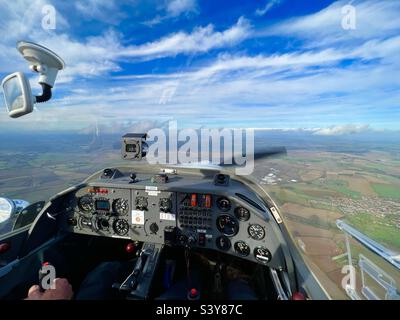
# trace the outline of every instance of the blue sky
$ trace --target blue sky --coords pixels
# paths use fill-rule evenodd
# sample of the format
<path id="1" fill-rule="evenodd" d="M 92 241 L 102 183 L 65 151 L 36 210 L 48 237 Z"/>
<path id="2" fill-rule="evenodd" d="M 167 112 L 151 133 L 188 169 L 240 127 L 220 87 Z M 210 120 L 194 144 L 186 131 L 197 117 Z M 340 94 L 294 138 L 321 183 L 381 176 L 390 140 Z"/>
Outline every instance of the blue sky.
<path id="1" fill-rule="evenodd" d="M 248 1 L 164 0 L 154 1 L 116 1 L 111 0 L 61 1 L 30 0 L 12 1 L 0 0 L 0 75 L 22 70 L 29 75 L 35 92 L 39 91 L 36 76 L 30 72 L 27 65 L 15 48 L 16 41 L 22 39 L 37 42 L 57 52 L 66 62 L 67 68 L 59 74 L 54 92 L 54 98 L 48 103 L 39 105 L 33 114 L 17 120 L 8 118 L 2 104 L 0 115 L 1 130 L 17 129 L 38 130 L 83 130 L 97 123 L 109 131 L 124 131 L 133 126 L 149 127 L 159 126 L 169 120 L 178 120 L 178 127 L 241 127 L 294 130 L 303 129 L 326 135 L 360 132 L 367 130 L 396 130 L 400 128 L 400 1 L 376 1 L 270 0 Z M 42 29 L 43 9 L 45 5 L 52 5 L 56 10 L 56 29 Z M 343 7 L 350 3 L 355 7 L 355 29 L 347 30 L 342 28 Z"/>

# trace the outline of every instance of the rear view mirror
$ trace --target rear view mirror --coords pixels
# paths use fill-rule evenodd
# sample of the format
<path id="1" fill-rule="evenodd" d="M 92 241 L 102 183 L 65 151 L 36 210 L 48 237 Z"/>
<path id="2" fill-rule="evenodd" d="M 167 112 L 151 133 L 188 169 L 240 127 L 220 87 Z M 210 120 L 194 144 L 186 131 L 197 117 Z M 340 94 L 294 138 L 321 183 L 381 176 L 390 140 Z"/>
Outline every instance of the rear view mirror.
<path id="1" fill-rule="evenodd" d="M 22 72 L 16 72 L 5 77 L 2 82 L 2 86 L 4 94 L 5 99 L 5 103 L 10 117 L 16 118 L 29 113 L 33 111 L 34 97 L 32 96 L 31 89 L 29 81 Z"/>

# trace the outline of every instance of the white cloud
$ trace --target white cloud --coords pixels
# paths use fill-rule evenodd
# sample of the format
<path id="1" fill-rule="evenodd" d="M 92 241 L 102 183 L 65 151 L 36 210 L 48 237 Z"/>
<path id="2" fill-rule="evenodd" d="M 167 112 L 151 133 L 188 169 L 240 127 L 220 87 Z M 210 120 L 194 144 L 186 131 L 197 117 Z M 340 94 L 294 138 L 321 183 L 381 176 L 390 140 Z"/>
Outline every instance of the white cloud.
<path id="1" fill-rule="evenodd" d="M 259 16 L 263 16 L 273 8 L 278 5 L 283 1 L 281 0 L 270 0 L 263 6 L 265 7 L 259 8 L 255 11 L 255 15 Z"/>
<path id="2" fill-rule="evenodd" d="M 116 0 L 79 0 L 74 2 L 75 8 L 81 15 L 85 20 L 91 20 L 93 19 L 102 21 L 108 23 L 113 24 L 117 24 L 120 20 L 120 19 L 124 17 L 124 14 L 118 10 L 118 6 Z"/>
<path id="3" fill-rule="evenodd" d="M 79 40 L 72 38 L 65 32 L 68 28 L 65 18 L 57 11 L 57 29 L 51 32 L 41 28 L 41 20 L 43 16 L 41 8 L 47 2 L 39 0 L 32 3 L 24 2 L 0 3 L 0 23 L 5 32 L 0 43 L 0 73 L 12 72 L 16 70 L 27 71 L 29 67 L 14 47 L 17 40 L 23 39 L 30 40 L 46 46 L 58 54 L 65 60 L 67 68 L 59 74 L 57 84 L 68 82 L 81 77 L 85 78 L 101 75 L 120 70 L 119 64 L 121 60 L 131 59 L 138 60 L 147 60 L 162 57 L 205 52 L 217 48 L 229 47 L 238 43 L 249 35 L 250 26 L 246 19 L 240 18 L 237 23 L 230 28 L 222 31 L 215 31 L 213 25 L 195 28 L 191 33 L 181 32 L 174 33 L 154 41 L 134 46 L 124 46 L 120 34 L 110 30 L 98 36 Z M 90 10 L 89 6 L 95 3 L 89 2 L 80 10 Z M 31 7 L 32 11 L 26 12 Z"/>
<path id="4" fill-rule="evenodd" d="M 316 129 L 314 132 L 315 135 L 332 136 L 344 135 L 349 134 L 353 134 L 365 132 L 370 130 L 370 126 L 366 124 L 362 125 L 348 124 L 347 125 L 343 125 L 333 126 L 326 128 Z"/>
<path id="5" fill-rule="evenodd" d="M 247 69 L 252 70 L 265 70 L 272 73 L 278 68 L 280 69 L 290 67 L 303 67 L 315 65 L 329 65 L 337 62 L 347 57 L 346 53 L 345 53 L 331 49 L 327 49 L 322 51 L 296 52 L 284 54 L 276 54 L 268 56 L 264 55 L 250 56 L 241 56 L 221 55 L 219 60 L 209 66 L 198 71 L 193 74 L 194 78 L 208 78 L 219 73 L 228 72 L 232 72 L 236 70 L 243 70 Z"/>
<path id="6" fill-rule="evenodd" d="M 336 44 L 340 42 L 350 45 L 354 45 L 355 41 L 366 40 L 376 37 L 384 37 L 397 35 L 400 28 L 400 19 L 398 18 L 400 13 L 400 2 L 396 0 L 376 1 L 371 0 L 363 1 L 352 1 L 351 4 L 355 7 L 356 21 L 356 30 L 344 30 L 342 27 L 342 20 L 344 16 L 342 12 L 342 7 L 350 3 L 346 0 L 341 0 L 334 3 L 319 12 L 305 16 L 289 19 L 267 28 L 260 32 L 258 36 L 263 36 L 276 35 L 301 38 L 308 41 L 307 45 L 318 47 Z"/>
<path id="7" fill-rule="evenodd" d="M 396 120 L 396 113 L 400 115 L 397 107 L 400 100 L 400 79 L 396 76 L 400 71 L 400 61 L 395 58 L 400 52 L 400 37 L 394 37 L 383 40 L 372 40 L 351 48 L 336 49 L 332 48 L 294 51 L 290 53 L 265 55 L 261 54 L 254 56 L 221 54 L 216 60 L 202 66 L 195 66 L 181 73 L 153 74 L 117 78 L 129 87 L 128 91 L 135 92 L 123 98 L 134 105 L 146 101 L 150 106 L 145 111 L 166 116 L 169 112 L 179 119 L 190 119 L 191 123 L 204 121 L 217 123 L 229 118 L 229 122 L 247 123 L 250 127 L 254 122 L 258 125 L 264 121 L 269 125 L 277 126 L 304 123 L 312 127 L 334 123 L 342 123 L 344 119 L 356 119 L 361 122 L 384 126 L 389 122 L 392 127 Z M 175 88 L 173 98 L 165 105 L 159 105 L 160 96 L 165 88 Z M 340 65 L 346 58 L 358 61 L 344 68 Z M 317 134 L 340 133 L 338 129 L 321 131 Z M 351 131 L 360 130 L 364 127 L 343 127 Z M 387 113 L 393 115 L 388 121 Z"/>
<path id="8" fill-rule="evenodd" d="M 400 54 L 400 36 L 390 38 L 383 40 L 374 40 L 368 41 L 358 47 L 338 49 L 330 48 L 320 50 L 294 51 L 290 53 L 276 54 L 267 55 L 261 54 L 255 56 L 241 55 L 221 54 L 211 63 L 198 68 L 179 73 L 137 75 L 116 77 L 120 79 L 173 79 L 212 80 L 212 76 L 216 80 L 220 80 L 220 77 L 226 76 L 230 73 L 236 72 L 231 79 L 246 78 L 242 72 L 238 74 L 237 71 L 245 72 L 248 79 L 264 76 L 271 76 L 279 72 L 282 78 L 289 76 L 305 77 L 311 75 L 317 75 L 325 70 L 331 71 L 336 66 L 338 71 L 341 68 L 337 66 L 344 60 L 353 59 L 361 61 L 372 61 L 378 59 L 383 61 L 383 67 L 385 67 L 387 62 L 393 61 L 394 65 L 398 65 L 399 60 L 394 58 Z M 307 67 L 319 67 L 314 71 L 308 71 Z M 376 66 L 373 66 L 368 70 L 372 72 Z M 342 71 L 347 74 L 353 71 Z M 362 83 L 361 79 L 356 80 Z M 391 78 L 387 81 L 393 81 Z"/>
<path id="9" fill-rule="evenodd" d="M 66 69 L 60 72 L 55 85 L 65 82 L 69 82 L 78 78 L 88 78 L 101 75 L 120 70 L 116 57 L 120 46 L 120 38 L 115 32 L 109 31 L 98 37 L 90 37 L 83 41 L 79 41 L 72 39 L 66 34 L 57 34 L 38 37 L 35 37 L 35 41 L 47 47 L 60 55 L 64 60 L 66 64 Z M 24 60 L 20 56 L 19 60 Z"/>
<path id="10" fill-rule="evenodd" d="M 42 20 L 45 15 L 42 11 L 45 6 L 52 3 L 45 0 L 22 0 L 18 1 L 0 1 L 0 16 L 1 38 L 1 43 L 7 43 L 10 41 L 31 35 L 34 35 L 39 32 L 49 34 L 53 33 L 53 30 L 44 30 L 42 27 Z M 55 5 L 56 13 L 56 29 L 59 31 L 68 29 L 69 25 L 67 21 Z"/>
<path id="11" fill-rule="evenodd" d="M 275 35 L 293 35 L 302 40 L 299 47 L 291 47 L 288 53 L 261 53 L 257 55 L 248 55 L 244 52 L 236 53 L 235 44 L 254 36 L 255 29 L 243 18 L 226 30 L 218 31 L 211 25 L 197 28 L 190 32 L 177 32 L 147 43 L 127 46 L 119 33 L 110 31 L 95 37 L 78 40 L 64 33 L 48 34 L 39 31 L 35 39 L 61 55 L 66 60 L 67 69 L 61 73 L 58 83 L 90 76 L 99 76 L 119 69 L 121 60 L 126 63 L 182 54 L 194 54 L 220 48 L 233 48 L 231 53 L 226 53 L 186 68 L 182 72 L 114 77 L 101 77 L 102 84 L 97 81 L 80 83 L 62 98 L 57 94 L 51 102 L 38 106 L 42 112 L 36 112 L 18 121 L 22 126 L 50 124 L 55 128 L 65 122 L 66 127 L 78 124 L 83 127 L 97 120 L 101 123 L 119 123 L 133 117 L 137 120 L 155 119 L 166 120 L 174 118 L 187 125 L 204 124 L 219 126 L 229 121 L 229 125 L 268 127 L 307 127 L 318 135 L 337 134 L 367 130 L 365 125 L 340 125 L 350 119 L 359 123 L 372 123 L 374 127 L 398 127 L 400 89 L 400 37 L 392 31 L 397 22 L 391 20 L 393 16 L 386 3 L 378 2 L 375 6 L 380 6 L 378 17 L 384 21 L 382 14 L 387 14 L 387 24 L 383 23 L 381 28 L 390 32 L 382 37 L 380 30 L 368 30 L 369 34 L 351 41 L 339 37 L 343 30 L 335 31 L 337 20 L 331 23 L 332 30 L 322 24 L 313 37 L 311 25 L 315 22 L 293 26 L 294 20 L 290 20 L 275 26 L 271 29 Z M 17 53 L 15 59 L 7 59 L 8 55 L 16 51 L 13 45 L 0 40 L 0 69 L 7 65 L 15 69 L 14 61 L 25 63 Z M 160 97 L 166 88 L 174 88 L 174 95 L 168 103 L 160 104 Z M 8 120 L 3 112 L 0 116 L 1 123 Z M 286 33 L 286 24 L 293 34 Z M 347 60 L 355 60 L 350 63 L 341 63 Z M 332 123 L 340 126 L 330 127 Z"/>
<path id="12" fill-rule="evenodd" d="M 196 13 L 198 9 L 196 0 L 171 0 L 167 5 L 166 10 L 169 16 L 174 17 L 176 17 L 182 14 L 192 13 Z"/>
<path id="13" fill-rule="evenodd" d="M 142 22 L 143 25 L 150 27 L 152 27 L 159 24 L 165 20 L 165 16 L 156 15 L 155 17 L 149 20 Z"/>
<path id="14" fill-rule="evenodd" d="M 169 56 L 174 56 L 178 54 L 186 54 L 206 52 L 212 49 L 227 47 L 232 46 L 240 42 L 249 37 L 251 27 L 249 21 L 242 17 L 241 16 L 235 25 L 223 31 L 215 31 L 212 23 L 205 27 L 199 27 L 194 29 L 192 33 L 180 32 L 174 33 L 155 41 L 135 46 L 130 46 L 121 51 L 120 55 L 126 57 L 135 57 L 145 59 L 145 60 Z"/>
<path id="15" fill-rule="evenodd" d="M 177 18 L 182 16 L 189 17 L 198 14 L 199 10 L 197 0 L 167 0 L 164 5 L 160 6 L 158 11 L 163 11 L 163 13 L 156 15 L 153 19 L 148 20 L 141 23 L 147 26 L 152 27 L 170 19 Z"/>

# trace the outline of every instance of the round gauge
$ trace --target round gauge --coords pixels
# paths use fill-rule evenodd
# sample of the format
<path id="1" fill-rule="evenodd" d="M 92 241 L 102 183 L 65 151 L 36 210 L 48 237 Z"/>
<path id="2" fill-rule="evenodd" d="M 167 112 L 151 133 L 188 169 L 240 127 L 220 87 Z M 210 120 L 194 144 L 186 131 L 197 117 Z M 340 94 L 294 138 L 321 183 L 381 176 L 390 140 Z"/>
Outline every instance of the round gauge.
<path id="1" fill-rule="evenodd" d="M 117 214 L 121 215 L 125 215 L 128 213 L 129 209 L 129 207 L 128 200 L 121 198 L 117 199 L 113 202 L 113 209 Z"/>
<path id="2" fill-rule="evenodd" d="M 231 243 L 229 239 L 225 236 L 219 236 L 216 240 L 216 245 L 218 249 L 225 251 L 229 250 L 231 246 Z"/>
<path id="3" fill-rule="evenodd" d="M 81 216 L 79 220 L 79 224 L 80 228 L 87 228 L 91 229 L 93 225 L 92 220 L 89 218 L 82 216 Z"/>
<path id="4" fill-rule="evenodd" d="M 263 227 L 258 224 L 251 224 L 248 229 L 248 232 L 251 238 L 255 240 L 262 240 L 265 236 L 265 232 Z"/>
<path id="5" fill-rule="evenodd" d="M 241 221 L 248 221 L 250 217 L 250 213 L 249 210 L 243 207 L 237 207 L 235 210 L 235 216 Z"/>
<path id="6" fill-rule="evenodd" d="M 170 212 L 170 211 L 172 207 L 172 202 L 170 198 L 161 198 L 159 202 L 159 207 L 161 212 Z"/>
<path id="7" fill-rule="evenodd" d="M 94 209 L 94 202 L 93 198 L 89 195 L 86 195 L 82 197 L 78 200 L 78 205 L 82 211 L 89 212 L 93 211 Z"/>
<path id="8" fill-rule="evenodd" d="M 142 196 L 138 196 L 136 199 L 136 208 L 140 210 L 147 210 L 148 204 L 147 198 Z"/>
<path id="9" fill-rule="evenodd" d="M 220 197 L 219 199 L 218 197 L 217 204 L 218 208 L 223 211 L 227 211 L 231 208 L 231 204 L 229 200 L 228 199 L 224 197 Z"/>
<path id="10" fill-rule="evenodd" d="M 109 228 L 109 222 L 107 218 L 98 218 L 96 222 L 96 226 L 98 230 L 102 230 L 107 231 Z"/>
<path id="11" fill-rule="evenodd" d="M 239 241 L 234 244 L 234 246 L 235 252 L 242 256 L 248 256 L 250 253 L 250 247 L 243 241 Z"/>
<path id="12" fill-rule="evenodd" d="M 123 236 L 127 234 L 129 230 L 129 225 L 127 221 L 123 219 L 116 219 L 113 224 L 113 228 L 115 233 L 120 236 Z"/>
<path id="13" fill-rule="evenodd" d="M 254 256 L 256 260 L 265 264 L 271 261 L 272 256 L 270 252 L 267 248 L 263 247 L 258 247 L 254 249 Z"/>
<path id="14" fill-rule="evenodd" d="M 233 216 L 226 214 L 221 214 L 217 219 L 217 227 L 220 232 L 227 236 L 232 236 L 236 235 L 239 229 L 239 226 L 236 220 Z"/>

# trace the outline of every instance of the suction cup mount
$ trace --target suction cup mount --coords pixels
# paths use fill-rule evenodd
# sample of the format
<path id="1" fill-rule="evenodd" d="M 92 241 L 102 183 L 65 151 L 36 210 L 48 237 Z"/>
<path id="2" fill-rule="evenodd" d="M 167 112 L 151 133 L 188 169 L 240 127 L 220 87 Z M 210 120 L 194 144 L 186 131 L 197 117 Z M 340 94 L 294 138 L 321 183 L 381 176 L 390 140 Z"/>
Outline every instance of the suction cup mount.
<path id="1" fill-rule="evenodd" d="M 38 96 L 32 96 L 31 87 L 28 79 L 22 72 L 15 72 L 5 77 L 1 83 L 3 90 L 6 105 L 9 116 L 13 118 L 17 118 L 32 112 L 34 104 L 49 101 L 52 96 L 52 91 L 58 72 L 65 68 L 65 63 L 57 54 L 42 46 L 31 42 L 23 41 L 17 42 L 17 49 L 28 62 L 31 70 L 40 74 L 39 83 L 42 88 L 42 94 Z"/>
<path id="2" fill-rule="evenodd" d="M 65 68 L 65 64 L 63 60 L 55 53 L 48 49 L 40 45 L 31 42 L 23 41 L 19 41 L 17 44 L 17 49 L 28 62 L 31 70 L 40 73 L 39 83 L 47 84 L 49 86 L 53 88 L 58 71 Z"/>

